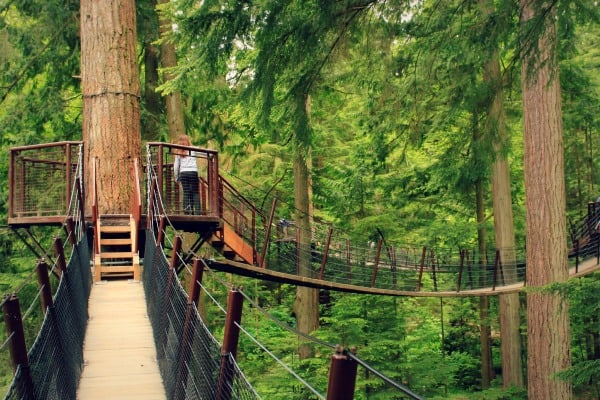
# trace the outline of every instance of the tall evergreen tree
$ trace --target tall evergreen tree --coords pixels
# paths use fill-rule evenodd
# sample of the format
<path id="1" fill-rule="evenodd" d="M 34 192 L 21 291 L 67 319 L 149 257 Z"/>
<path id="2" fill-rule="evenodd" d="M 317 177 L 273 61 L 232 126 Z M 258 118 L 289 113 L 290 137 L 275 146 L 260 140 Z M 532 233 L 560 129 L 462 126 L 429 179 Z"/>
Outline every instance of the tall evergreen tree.
<path id="1" fill-rule="evenodd" d="M 546 291 L 543 287 L 551 283 L 565 281 L 568 277 L 566 234 L 566 192 L 565 194 L 562 123 L 559 72 L 557 58 L 556 3 L 536 0 L 521 0 L 522 14 L 522 76 L 525 152 L 525 182 L 527 213 L 526 247 L 527 251 L 527 282 L 530 289 L 527 295 L 528 325 L 528 390 L 530 399 L 572 399 L 572 386 L 554 375 L 570 366 L 570 331 L 568 313 L 568 302 L 564 295 Z"/>
<path id="2" fill-rule="evenodd" d="M 93 188 L 93 171 L 95 171 L 98 208 L 99 213 L 130 213 L 136 191 L 133 176 L 134 159 L 138 159 L 141 166 L 141 142 L 139 96 L 139 72 L 136 55 L 137 42 L 135 0 L 113 0 L 101 3 L 91 0 L 83 0 L 80 5 L 81 43 L 81 69 L 83 108 L 83 140 L 85 144 L 86 180 L 86 188 Z M 89 193 L 86 206 L 90 214 L 91 200 L 93 196 Z"/>

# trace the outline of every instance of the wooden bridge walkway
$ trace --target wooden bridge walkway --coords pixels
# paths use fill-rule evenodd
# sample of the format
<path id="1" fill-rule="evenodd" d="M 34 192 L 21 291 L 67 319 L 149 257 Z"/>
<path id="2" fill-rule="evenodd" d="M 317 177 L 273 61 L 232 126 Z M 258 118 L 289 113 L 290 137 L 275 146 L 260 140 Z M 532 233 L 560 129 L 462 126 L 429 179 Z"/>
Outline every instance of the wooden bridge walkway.
<path id="1" fill-rule="evenodd" d="M 85 363 L 76 398 L 83 400 L 133 400 L 137 399 L 152 400 L 167 399 L 158 366 L 152 330 L 146 311 L 146 303 L 143 287 L 139 281 L 110 280 L 99 282 L 93 285 L 89 302 L 89 320 L 86 332 L 83 354 Z"/>

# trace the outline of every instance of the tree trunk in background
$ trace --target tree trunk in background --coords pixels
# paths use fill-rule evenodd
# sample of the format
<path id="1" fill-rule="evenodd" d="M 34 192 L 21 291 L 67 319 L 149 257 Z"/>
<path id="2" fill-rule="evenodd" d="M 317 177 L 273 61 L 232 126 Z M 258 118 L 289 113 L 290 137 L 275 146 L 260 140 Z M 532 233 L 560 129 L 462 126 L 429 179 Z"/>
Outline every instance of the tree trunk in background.
<path id="1" fill-rule="evenodd" d="M 166 82 L 173 79 L 174 75 L 165 69 L 177 67 L 177 60 L 175 47 L 170 38 L 172 31 L 172 24 L 169 18 L 159 11 L 159 24 L 160 36 L 163 41 L 160 47 L 161 58 L 160 58 L 162 67 L 166 71 L 163 71 L 163 81 Z M 173 91 L 165 96 L 165 101 L 167 113 L 169 136 L 174 141 L 178 136 L 186 133 L 184 115 L 181 95 L 179 91 Z M 169 0 L 160 0 L 159 5 L 169 4 Z"/>
<path id="2" fill-rule="evenodd" d="M 491 340 L 491 331 L 489 317 L 489 298 L 486 296 L 482 296 L 479 301 L 480 321 L 481 365 L 482 388 L 488 388 L 491 382 L 493 370 L 491 348 L 490 344 Z M 481 268 L 484 269 L 487 263 L 487 259 L 486 255 L 487 251 L 486 240 L 487 233 L 484 225 L 485 216 L 484 207 L 484 194 L 482 182 L 480 178 L 476 183 L 476 203 L 478 243 L 478 250 L 481 257 Z"/>
<path id="3" fill-rule="evenodd" d="M 527 293 L 528 327 L 528 394 L 530 399 L 546 399 L 559 400 L 572 398 L 572 388 L 571 383 L 555 378 L 554 374 L 570 367 L 570 334 L 568 300 L 560 293 L 535 290 L 550 283 L 567 281 L 568 277 L 566 220 L 565 215 L 566 202 L 560 88 L 557 56 L 556 9 L 542 10 L 547 5 L 547 1 L 521 0 L 522 12 L 522 35 L 524 40 L 531 40 L 531 28 L 534 24 L 540 33 L 532 47 L 525 42 L 525 50 L 522 54 L 522 71 L 521 80 L 523 96 L 525 160 L 525 184 L 527 215 L 526 233 L 527 265 L 527 284 L 530 289 Z"/>
<path id="4" fill-rule="evenodd" d="M 310 204 L 308 149 L 308 144 L 297 138 L 296 143 L 296 152 L 294 162 L 294 191 L 296 215 L 296 225 L 298 233 L 298 272 L 299 276 L 314 277 L 311 262 L 311 244 L 312 238 Z M 297 329 L 304 333 L 309 334 L 318 328 L 319 316 L 318 290 L 299 286 L 296 290 L 296 297 L 294 303 L 294 310 L 296 315 Z M 298 349 L 300 359 L 305 359 L 314 356 L 310 344 L 302 341 Z M 299 111 L 307 114 L 300 120 L 308 121 L 309 104 L 307 97 L 303 97 L 300 101 L 304 106 L 297 107 Z"/>
<path id="5" fill-rule="evenodd" d="M 503 101 L 504 96 L 498 51 L 496 47 L 489 55 L 484 70 L 484 79 L 491 89 L 492 96 L 488 109 L 485 130 L 493 142 L 495 153 L 495 160 L 492 166 L 492 198 L 493 202 L 495 242 L 503 268 L 504 279 L 509 284 L 517 281 L 514 229 L 510 180 L 510 170 L 507 158 L 509 144 L 506 129 Z M 518 293 L 499 295 L 499 305 L 501 340 L 502 374 L 504 389 L 511 386 L 524 387 L 523 368 L 521 355 L 520 320 L 520 302 Z M 480 6 L 484 19 L 494 12 L 493 0 L 480 0 Z"/>
<path id="6" fill-rule="evenodd" d="M 311 230 L 308 211 L 308 192 L 307 188 L 308 176 L 308 170 L 303 149 L 298 149 L 294 163 L 294 187 L 296 214 L 296 224 L 298 231 L 299 258 L 298 260 L 299 276 L 313 277 L 313 273 L 311 265 Z M 318 302 L 315 301 L 315 289 L 299 286 L 296 290 L 296 296 L 294 304 L 294 310 L 296 315 L 297 327 L 301 332 L 308 334 L 318 328 Z M 312 350 L 309 343 L 302 343 L 298 349 L 301 360 L 312 356 Z"/>
<path id="7" fill-rule="evenodd" d="M 158 72 L 159 62 L 159 52 L 157 47 L 152 43 L 157 37 L 151 37 L 144 39 L 144 58 L 145 84 L 144 97 L 146 114 L 142 121 L 142 137 L 148 141 L 158 141 L 160 137 L 159 133 L 160 119 L 163 112 L 163 102 L 160 94 L 156 90 L 159 84 L 159 76 Z"/>
<path id="8" fill-rule="evenodd" d="M 96 166 L 98 204 L 100 213 L 130 213 L 135 189 L 132 174 L 133 159 L 141 157 L 141 144 L 139 99 L 140 95 L 138 66 L 136 56 L 136 13 L 134 0 L 109 0 L 101 2 L 94 0 L 81 0 L 80 5 L 81 31 L 81 66 L 83 109 L 83 139 L 85 148 L 86 176 L 86 184 L 89 194 L 86 207 L 89 213 L 92 198 L 91 179 L 94 162 Z"/>

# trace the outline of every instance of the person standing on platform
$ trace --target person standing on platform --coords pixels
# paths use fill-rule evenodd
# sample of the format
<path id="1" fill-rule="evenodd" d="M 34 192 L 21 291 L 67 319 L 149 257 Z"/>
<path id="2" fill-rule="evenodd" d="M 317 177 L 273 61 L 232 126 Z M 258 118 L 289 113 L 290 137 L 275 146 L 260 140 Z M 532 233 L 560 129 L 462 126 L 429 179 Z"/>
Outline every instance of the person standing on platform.
<path id="1" fill-rule="evenodd" d="M 174 174 L 176 181 L 181 183 L 183 190 L 183 199 L 184 213 L 187 215 L 199 215 L 201 212 L 199 192 L 199 185 L 198 170 L 196 156 L 196 152 L 191 150 L 175 148 Z M 193 146 L 188 135 L 180 135 L 177 139 L 176 144 L 184 146 Z"/>

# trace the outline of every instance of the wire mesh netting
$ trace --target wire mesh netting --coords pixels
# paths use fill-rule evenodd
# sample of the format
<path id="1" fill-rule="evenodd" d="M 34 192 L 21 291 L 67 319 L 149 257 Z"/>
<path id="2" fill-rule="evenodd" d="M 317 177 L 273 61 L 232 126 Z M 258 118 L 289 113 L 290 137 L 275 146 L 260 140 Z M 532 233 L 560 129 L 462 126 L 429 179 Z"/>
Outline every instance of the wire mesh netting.
<path id="1" fill-rule="evenodd" d="M 193 302 L 188 302 L 188 298 L 175 273 L 171 268 L 162 248 L 157 245 L 153 233 L 149 230 L 146 235 L 144 266 L 144 287 L 146 295 L 148 313 L 153 329 L 159 367 L 168 397 L 174 399 L 215 399 L 219 398 L 240 399 L 255 399 L 259 398 L 248 382 L 230 354 L 221 355 L 221 346 L 202 321 Z"/>
<path id="2" fill-rule="evenodd" d="M 569 256 L 573 258 L 583 258 L 593 256 L 600 257 L 600 243 L 599 239 L 600 233 L 600 202 L 588 203 L 588 211 L 587 215 L 575 223 L 572 223 L 570 227 L 570 238 L 571 244 Z"/>
<path id="3" fill-rule="evenodd" d="M 72 185 L 77 176 L 76 172 L 80 150 L 81 142 L 59 142 L 52 144 L 11 149 L 10 194 L 10 217 L 26 217 L 63 216 L 67 213 L 72 190 Z"/>
<path id="4" fill-rule="evenodd" d="M 76 399 L 76 391 L 83 366 L 83 345 L 88 315 L 87 310 L 88 300 L 91 287 L 91 277 L 89 265 L 89 248 L 85 235 L 74 249 L 66 270 L 63 274 L 54 299 L 54 307 L 48 307 L 42 326 L 34 343 L 28 353 L 29 367 L 19 366 L 5 398 L 9 400 L 50 399 Z"/>

